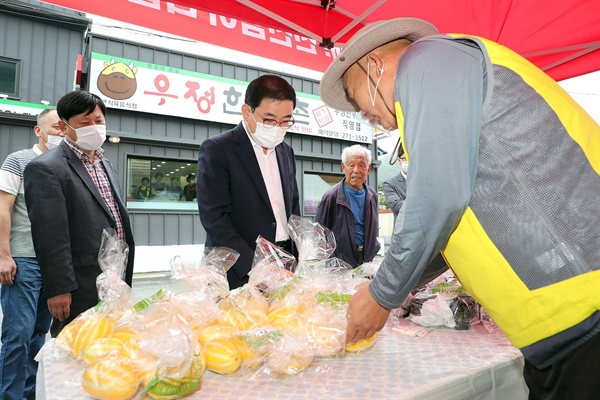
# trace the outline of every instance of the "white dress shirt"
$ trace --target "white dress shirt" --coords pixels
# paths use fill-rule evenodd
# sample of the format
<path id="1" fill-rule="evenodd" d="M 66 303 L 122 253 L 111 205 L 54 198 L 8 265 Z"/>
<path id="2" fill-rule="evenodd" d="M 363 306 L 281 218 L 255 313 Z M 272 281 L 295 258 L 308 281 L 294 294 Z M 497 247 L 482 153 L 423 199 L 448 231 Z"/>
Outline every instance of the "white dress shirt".
<path id="1" fill-rule="evenodd" d="M 275 242 L 288 240 L 289 236 L 287 232 L 287 219 L 283 194 L 281 179 L 275 149 L 267 149 L 266 155 L 261 146 L 256 143 L 248 132 L 245 122 L 243 125 L 252 144 L 268 194 L 277 224 Z"/>

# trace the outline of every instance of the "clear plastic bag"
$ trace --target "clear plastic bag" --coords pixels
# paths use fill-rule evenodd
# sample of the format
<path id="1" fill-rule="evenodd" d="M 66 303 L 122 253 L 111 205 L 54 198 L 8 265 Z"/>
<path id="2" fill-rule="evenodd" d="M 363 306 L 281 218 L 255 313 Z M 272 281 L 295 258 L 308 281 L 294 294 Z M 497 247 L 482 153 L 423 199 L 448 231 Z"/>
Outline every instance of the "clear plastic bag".
<path id="1" fill-rule="evenodd" d="M 259 235 L 256 241 L 257 246 L 255 251 L 252 268 L 248 275 L 249 279 L 248 284 L 267 294 L 271 293 L 276 289 L 284 285 L 294 277 L 294 272 L 296 265 L 296 261 L 295 257 Z"/>
<path id="2" fill-rule="evenodd" d="M 185 260 L 178 256 L 174 257 L 171 262 L 172 279 L 179 280 L 183 280 L 190 290 L 204 293 L 216 302 L 223 298 L 227 297 L 229 293 L 229 286 L 226 275 L 228 270 L 233 266 L 239 257 L 239 253 L 232 249 L 225 247 L 214 247 L 197 262 Z"/>
<path id="3" fill-rule="evenodd" d="M 292 215 L 288 221 L 288 231 L 291 238 L 295 243 L 298 249 L 298 259 L 299 263 L 311 260 L 324 260 L 330 257 L 335 250 L 336 246 L 335 238 L 332 231 L 318 223 L 314 223 L 307 219 Z"/>

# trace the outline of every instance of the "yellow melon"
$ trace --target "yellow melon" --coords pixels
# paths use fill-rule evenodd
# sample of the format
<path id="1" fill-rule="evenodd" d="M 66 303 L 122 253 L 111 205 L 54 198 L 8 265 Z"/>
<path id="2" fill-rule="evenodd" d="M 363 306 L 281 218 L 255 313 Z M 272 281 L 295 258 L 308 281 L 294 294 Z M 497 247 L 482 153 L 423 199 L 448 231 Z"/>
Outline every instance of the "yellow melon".
<path id="1" fill-rule="evenodd" d="M 242 338 L 238 336 L 233 336 L 230 340 L 235 346 L 238 350 L 242 359 L 242 363 L 244 366 L 254 370 L 258 369 L 264 362 L 264 353 L 262 349 L 257 346 L 251 346 Z"/>
<path id="2" fill-rule="evenodd" d="M 96 399 L 125 400 L 131 399 L 137 392 L 139 385 L 139 377 L 133 364 L 128 360 L 122 357 L 111 357 L 113 356 L 100 359 L 89 365 L 85 370 L 82 376 L 82 386 L 86 392 Z"/>
<path id="3" fill-rule="evenodd" d="M 206 368 L 214 372 L 221 374 L 227 374 L 232 373 L 238 370 L 242 362 L 242 358 L 239 351 L 229 339 L 223 338 L 218 338 L 207 343 L 204 347 L 204 352 L 206 363 Z"/>
<path id="4" fill-rule="evenodd" d="M 268 365 L 272 372 L 283 375 L 295 375 L 307 369 L 311 364 L 313 360 L 313 355 L 307 352 L 303 353 L 288 353 L 275 351 L 270 354 L 268 360 Z"/>
<path id="5" fill-rule="evenodd" d="M 218 320 L 221 325 L 230 326 L 234 327 L 238 330 L 247 330 L 256 326 L 253 322 L 243 311 L 236 307 L 230 307 L 223 311 Z"/>
<path id="6" fill-rule="evenodd" d="M 227 338 L 238 331 L 238 329 L 232 326 L 216 325 L 210 325 L 200 330 L 199 335 L 197 335 L 201 344 L 204 345 L 213 340 L 220 338 Z"/>
<path id="7" fill-rule="evenodd" d="M 83 351 L 93 342 L 101 338 L 106 338 L 111 336 L 115 321 L 102 316 L 96 315 L 97 316 L 92 316 L 84 321 L 78 331 L 74 342 L 73 351 L 75 357 L 78 358 L 82 355 Z"/>
<path id="8" fill-rule="evenodd" d="M 122 346 L 120 355 L 124 357 L 132 361 L 132 362 L 136 367 L 139 372 L 141 379 L 144 382 L 150 379 L 153 375 L 157 368 L 159 361 L 158 357 L 145 351 L 140 347 L 138 339 L 131 339 Z"/>
<path id="9" fill-rule="evenodd" d="M 112 352 L 119 354 L 124 343 L 117 339 L 113 338 L 102 338 L 95 341 L 85 348 L 82 355 L 83 360 L 86 365 L 90 365 L 91 363 L 104 356 Z"/>
<path id="10" fill-rule="evenodd" d="M 80 329 L 84 322 L 82 319 L 77 320 L 77 319 L 71 322 L 61 330 L 59 334 L 56 339 L 56 344 L 62 349 L 70 351 L 73 355 L 75 354 L 74 349 L 75 344 L 75 340 Z"/>
<path id="11" fill-rule="evenodd" d="M 304 332 L 305 328 L 304 318 L 303 318 L 302 314 L 298 314 L 295 307 L 283 306 L 271 309 L 267 315 L 268 319 L 273 326 L 290 332 Z"/>
<path id="12" fill-rule="evenodd" d="M 198 388 L 201 382 L 201 378 L 205 370 L 205 361 L 204 354 L 199 343 L 196 347 L 194 357 L 186 373 L 182 377 L 180 368 L 176 367 L 168 368 L 159 374 L 155 373 L 152 379 L 146 382 L 146 392 L 151 398 L 163 400 L 177 399 L 188 395 Z"/>
<path id="13" fill-rule="evenodd" d="M 346 331 L 321 322 L 309 321 L 306 326 L 307 327 L 306 331 L 307 337 L 313 349 L 316 356 L 325 357 L 333 357 L 342 355 L 343 353 L 345 343 L 344 343 Z"/>
<path id="14" fill-rule="evenodd" d="M 127 328 L 121 328 L 113 331 L 111 338 L 113 338 L 119 340 L 124 344 L 133 339 L 139 339 L 140 335 L 139 333 L 131 329 Z"/>
<path id="15" fill-rule="evenodd" d="M 369 338 L 363 339 L 355 343 L 350 343 L 346 344 L 345 349 L 347 352 L 356 353 L 363 352 L 369 349 L 374 345 L 379 333 L 376 333 L 375 335 Z"/>

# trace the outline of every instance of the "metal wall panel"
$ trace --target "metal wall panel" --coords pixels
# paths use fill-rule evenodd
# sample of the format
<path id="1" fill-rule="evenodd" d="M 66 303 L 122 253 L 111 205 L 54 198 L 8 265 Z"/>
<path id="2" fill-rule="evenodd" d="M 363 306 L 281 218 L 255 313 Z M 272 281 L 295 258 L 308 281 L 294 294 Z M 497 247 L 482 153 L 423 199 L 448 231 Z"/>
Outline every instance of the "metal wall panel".
<path id="1" fill-rule="evenodd" d="M 0 8 L 0 56 L 8 57 L 21 60 L 21 71 L 19 96 L 17 100 L 33 103 L 40 103 L 43 99 L 54 105 L 66 93 L 73 89 L 74 74 L 77 55 L 83 53 L 83 31 L 74 29 L 56 24 L 48 23 L 48 19 L 37 19 L 35 15 L 23 16 L 13 12 L 6 12 Z M 37 4 L 39 2 L 28 2 Z"/>

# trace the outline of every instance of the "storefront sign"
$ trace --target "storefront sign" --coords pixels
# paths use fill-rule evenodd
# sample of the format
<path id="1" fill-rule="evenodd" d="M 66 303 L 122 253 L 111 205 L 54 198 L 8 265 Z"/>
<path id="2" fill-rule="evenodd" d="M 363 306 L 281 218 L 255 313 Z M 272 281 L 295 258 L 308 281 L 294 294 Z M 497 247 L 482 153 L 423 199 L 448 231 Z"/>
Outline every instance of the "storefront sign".
<path id="1" fill-rule="evenodd" d="M 244 94 L 248 83 L 241 81 L 155 64 L 96 53 L 92 53 L 91 61 L 89 90 L 99 95 L 109 107 L 133 111 L 168 115 L 226 123 L 236 125 L 241 121 L 241 108 L 244 103 Z M 354 121 L 355 113 L 341 112 L 330 109 L 315 95 L 297 92 L 297 104 L 293 116 L 296 122 L 289 132 L 340 139 L 364 143 L 371 143 L 373 139 L 373 128 Z"/>

